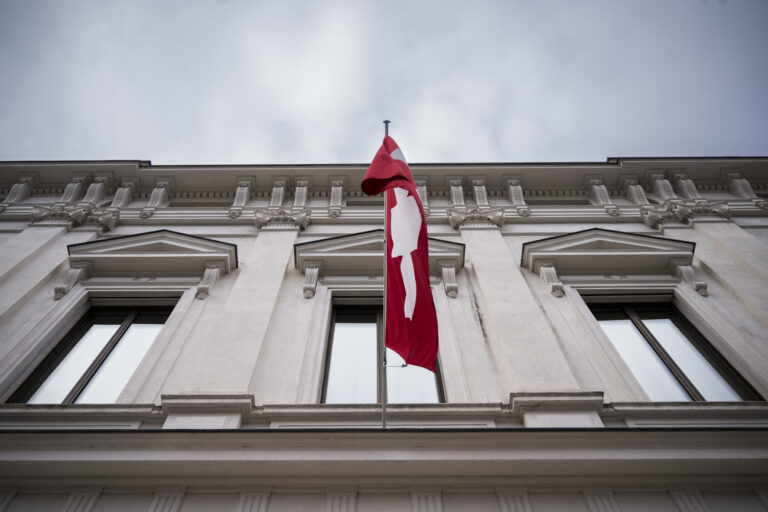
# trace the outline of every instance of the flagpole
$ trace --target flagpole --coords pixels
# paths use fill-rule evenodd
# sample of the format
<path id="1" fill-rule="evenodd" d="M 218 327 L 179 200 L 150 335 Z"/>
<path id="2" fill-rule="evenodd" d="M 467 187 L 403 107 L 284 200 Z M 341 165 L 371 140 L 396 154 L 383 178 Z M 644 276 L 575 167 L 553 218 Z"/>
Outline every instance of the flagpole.
<path id="1" fill-rule="evenodd" d="M 387 199 L 388 193 L 385 189 L 384 194 L 384 239 L 383 262 L 383 316 L 382 339 L 380 351 L 381 372 L 382 421 L 382 429 L 387 429 L 387 370 L 386 347 L 386 324 L 387 318 L 386 314 L 387 302 L 387 227 L 388 202 Z M 388 135 L 389 120 L 384 120 L 385 130 L 385 136 Z"/>

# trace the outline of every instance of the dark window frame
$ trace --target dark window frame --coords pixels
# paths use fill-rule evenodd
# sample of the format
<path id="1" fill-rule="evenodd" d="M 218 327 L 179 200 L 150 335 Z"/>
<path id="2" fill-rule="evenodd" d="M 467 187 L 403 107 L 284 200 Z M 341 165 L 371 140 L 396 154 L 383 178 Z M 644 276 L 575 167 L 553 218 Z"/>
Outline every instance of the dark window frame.
<path id="1" fill-rule="evenodd" d="M 331 355 L 333 350 L 334 329 L 338 316 L 343 316 L 345 322 L 354 322 L 356 316 L 361 323 L 369 322 L 375 317 L 377 336 L 377 370 L 376 375 L 377 403 L 383 403 L 386 391 L 382 385 L 384 369 L 378 360 L 384 341 L 384 310 L 381 298 L 363 297 L 355 298 L 337 297 L 332 305 L 330 323 L 327 336 L 324 362 L 322 388 L 320 399 L 320 403 L 326 404 L 326 399 L 330 370 Z M 446 403 L 443 382 L 440 369 L 439 361 L 436 361 L 435 380 L 439 404 Z"/>
<path id="2" fill-rule="evenodd" d="M 661 303 L 588 303 L 589 308 L 596 320 L 629 319 L 634 326 L 694 402 L 703 402 L 707 401 L 679 366 L 643 322 L 643 319 L 658 318 L 665 318 L 670 320 L 690 342 L 693 346 L 744 401 L 764 401 L 763 397 L 749 384 L 687 319 L 670 302 Z"/>
<path id="3" fill-rule="evenodd" d="M 7 403 L 26 403 L 83 337 L 93 325 L 102 322 L 120 323 L 118 328 L 68 393 L 61 404 L 71 404 L 75 402 L 110 354 L 118 344 L 130 326 L 135 323 L 145 323 L 162 324 L 166 322 L 173 308 L 168 306 L 126 307 L 92 306 L 62 339 L 53 348 L 8 400 Z"/>

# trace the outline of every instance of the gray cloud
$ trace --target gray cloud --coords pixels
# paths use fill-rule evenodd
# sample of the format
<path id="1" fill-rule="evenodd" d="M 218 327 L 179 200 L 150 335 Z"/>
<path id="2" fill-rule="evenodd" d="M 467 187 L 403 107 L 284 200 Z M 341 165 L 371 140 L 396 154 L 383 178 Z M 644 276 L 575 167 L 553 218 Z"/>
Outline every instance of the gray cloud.
<path id="1" fill-rule="evenodd" d="M 606 156 L 735 155 L 768 154 L 765 50 L 768 46 L 768 3 L 759 0 L 734 2 L 667 1 L 511 2 L 372 2 L 118 1 L 0 1 L 0 159 L 151 159 L 155 163 L 250 163 L 367 162 L 380 144 L 383 117 L 393 119 L 392 130 L 411 162 L 603 160 Z"/>

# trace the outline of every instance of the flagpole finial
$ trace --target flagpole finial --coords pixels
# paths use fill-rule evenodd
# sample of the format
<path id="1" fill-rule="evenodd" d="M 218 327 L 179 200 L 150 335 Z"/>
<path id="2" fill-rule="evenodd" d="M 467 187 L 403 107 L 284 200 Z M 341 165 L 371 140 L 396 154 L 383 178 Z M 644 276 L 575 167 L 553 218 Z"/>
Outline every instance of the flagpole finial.
<path id="1" fill-rule="evenodd" d="M 383 122 L 385 126 L 385 136 L 388 135 L 388 131 L 390 120 L 384 120 Z"/>

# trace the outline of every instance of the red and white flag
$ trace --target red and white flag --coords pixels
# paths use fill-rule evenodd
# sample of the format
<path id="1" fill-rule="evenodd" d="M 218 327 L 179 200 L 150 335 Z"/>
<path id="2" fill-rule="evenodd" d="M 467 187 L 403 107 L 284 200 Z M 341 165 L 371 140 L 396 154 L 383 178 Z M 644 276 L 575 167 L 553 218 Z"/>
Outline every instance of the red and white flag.
<path id="1" fill-rule="evenodd" d="M 391 137 L 385 136 L 383 143 L 369 167 L 361 185 L 363 192 L 368 195 L 376 195 L 386 190 L 386 259 L 387 271 L 386 294 L 385 345 L 399 354 L 407 364 L 419 366 L 434 372 L 438 347 L 438 331 L 436 314 L 429 281 L 427 229 L 422 205 L 414 179 L 400 149 Z"/>

